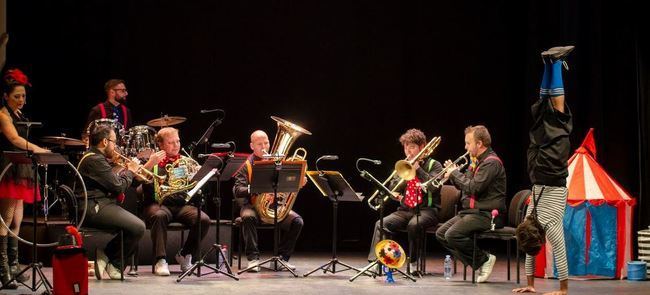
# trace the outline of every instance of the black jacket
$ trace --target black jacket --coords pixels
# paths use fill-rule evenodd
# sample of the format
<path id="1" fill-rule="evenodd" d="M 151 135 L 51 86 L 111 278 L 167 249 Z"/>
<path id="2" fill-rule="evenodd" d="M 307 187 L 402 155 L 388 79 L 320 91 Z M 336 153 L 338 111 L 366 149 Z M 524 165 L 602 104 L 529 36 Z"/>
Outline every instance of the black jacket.
<path id="1" fill-rule="evenodd" d="M 240 169 L 234 176 L 235 182 L 233 188 L 233 194 L 236 199 L 239 206 L 242 207 L 251 204 L 250 199 L 251 195 L 249 192 L 249 184 L 250 184 L 248 176 L 248 165 L 244 164 Z M 252 165 L 254 161 L 263 160 L 252 153 L 246 161 Z"/>
<path id="2" fill-rule="evenodd" d="M 427 181 L 442 171 L 442 164 L 434 159 L 430 158 L 422 164 L 420 166 L 416 171 L 417 178 L 422 182 Z M 441 200 L 440 193 L 440 188 L 436 188 L 431 184 L 427 186 L 427 192 L 423 192 L 423 202 L 421 207 L 428 207 L 440 209 Z M 403 197 L 400 203 L 400 209 L 407 210 L 412 208 L 407 207 L 404 202 L 406 197 L 405 195 L 406 183 L 406 180 L 401 185 L 393 190 L 400 193 Z M 393 189 L 400 179 L 399 176 L 394 176 L 389 183 L 387 187 Z"/>
<path id="3" fill-rule="evenodd" d="M 78 170 L 84 181 L 89 199 L 100 198 L 115 198 L 126 190 L 131 185 L 134 176 L 132 172 L 126 169 L 117 174 L 113 171 L 111 166 L 104 155 L 97 148 L 92 147 L 84 156 L 78 166 Z"/>
<path id="4" fill-rule="evenodd" d="M 533 125 L 529 133 L 530 143 L 527 153 L 528 167 L 528 171 L 530 179 L 533 184 L 557 186 L 565 186 L 568 173 L 568 161 L 570 150 L 569 136 L 572 130 L 572 115 L 566 104 L 564 113 L 558 111 L 554 108 L 550 99 L 539 99 L 531 108 L 534 121 Z"/>
<path id="5" fill-rule="evenodd" d="M 461 200 L 463 209 L 472 209 L 470 205 L 471 196 L 475 196 L 474 209 L 478 209 L 482 211 L 490 211 L 497 208 L 501 212 L 506 212 L 506 175 L 504 166 L 498 158 L 497 154 L 490 148 L 482 154 L 478 156 L 476 168 L 472 169 L 468 169 L 464 174 L 456 170 L 450 174 L 450 180 L 455 187 L 462 191 L 462 195 Z"/>

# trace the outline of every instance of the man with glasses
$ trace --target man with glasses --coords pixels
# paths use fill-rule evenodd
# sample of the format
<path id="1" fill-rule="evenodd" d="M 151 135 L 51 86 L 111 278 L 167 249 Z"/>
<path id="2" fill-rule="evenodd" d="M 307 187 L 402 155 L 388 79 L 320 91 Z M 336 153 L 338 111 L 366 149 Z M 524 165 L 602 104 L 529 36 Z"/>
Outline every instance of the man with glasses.
<path id="1" fill-rule="evenodd" d="M 129 108 L 124 104 L 127 100 L 128 92 L 124 80 L 118 79 L 110 79 L 105 83 L 104 88 L 106 95 L 106 100 L 103 102 L 98 104 L 91 109 L 89 113 L 88 118 L 82 133 L 82 137 L 88 136 L 85 133 L 88 126 L 95 120 L 103 118 L 116 119 L 121 124 L 124 129 L 128 129 L 132 123 L 131 112 Z"/>
<path id="2" fill-rule="evenodd" d="M 114 234 L 122 229 L 124 241 L 124 258 L 132 255 L 138 243 L 145 231 L 145 224 L 141 219 L 124 209 L 120 205 L 124 198 L 124 192 L 130 186 L 139 167 L 137 160 L 126 163 L 126 168 L 118 173 L 114 172 L 107 159 L 116 157 L 115 148 L 116 135 L 114 130 L 107 126 L 98 126 L 89 134 L 90 147 L 78 164 L 78 171 L 82 176 L 86 187 L 88 200 L 86 205 L 83 200 L 79 200 L 79 210 L 87 209 L 84 226 L 100 229 Z M 124 267 L 120 260 L 120 238 L 117 234 L 103 250 L 98 248 L 96 252 L 95 275 L 98 279 L 120 279 Z M 81 196 L 80 191 L 76 194 Z"/>

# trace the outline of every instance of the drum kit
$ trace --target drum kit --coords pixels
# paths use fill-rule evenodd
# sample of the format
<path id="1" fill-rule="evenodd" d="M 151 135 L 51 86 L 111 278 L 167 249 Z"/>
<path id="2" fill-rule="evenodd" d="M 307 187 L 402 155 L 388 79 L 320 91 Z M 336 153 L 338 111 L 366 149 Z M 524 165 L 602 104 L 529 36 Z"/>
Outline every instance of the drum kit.
<path id="1" fill-rule="evenodd" d="M 126 156 L 130 158 L 137 158 L 141 161 L 147 161 L 151 154 L 158 150 L 155 140 L 156 128 L 168 127 L 182 123 L 186 121 L 185 117 L 163 115 L 159 118 L 148 121 L 146 125 L 139 125 L 126 129 L 117 120 L 105 118 L 92 121 L 84 132 L 88 135 L 96 126 L 108 126 L 116 131 L 118 148 Z M 44 171 L 48 176 L 43 179 L 50 179 L 45 187 L 49 193 L 48 199 L 53 199 L 53 201 L 44 200 L 46 218 L 51 208 L 54 215 L 60 215 L 71 221 L 79 217 L 72 216 L 75 210 L 69 207 L 74 207 L 74 194 L 76 179 L 75 171 L 67 166 L 53 167 Z M 87 142 L 79 139 L 68 137 L 63 133 L 59 136 L 45 136 L 38 138 L 44 147 L 62 154 L 75 166 L 88 148 Z M 61 206 L 54 207 L 58 202 Z"/>

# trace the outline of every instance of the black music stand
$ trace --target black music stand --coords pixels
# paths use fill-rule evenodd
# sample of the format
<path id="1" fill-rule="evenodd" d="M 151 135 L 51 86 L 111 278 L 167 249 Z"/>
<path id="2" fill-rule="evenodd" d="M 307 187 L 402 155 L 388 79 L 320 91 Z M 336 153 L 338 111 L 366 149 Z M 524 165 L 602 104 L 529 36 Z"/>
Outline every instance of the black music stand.
<path id="1" fill-rule="evenodd" d="M 302 160 L 294 161 L 270 161 L 256 161 L 252 167 L 252 177 L 250 185 L 250 190 L 251 194 L 259 194 L 272 192 L 274 196 L 273 204 L 274 214 L 274 248 L 273 257 L 267 259 L 262 261 L 257 265 L 251 266 L 239 271 L 238 274 L 248 271 L 264 264 L 274 262 L 273 270 L 278 271 L 277 263 L 280 264 L 291 273 L 295 277 L 299 276 L 279 257 L 278 248 L 279 232 L 277 216 L 278 199 L 277 196 L 278 191 L 288 193 L 300 191 L 300 185 L 304 178 L 306 167 L 306 161 Z"/>
<path id="2" fill-rule="evenodd" d="M 33 292 L 39 289 L 42 284 L 46 288 L 46 295 L 51 293 L 52 286 L 42 271 L 42 263 L 37 261 L 37 216 L 38 212 L 37 208 L 38 176 L 38 165 L 65 165 L 69 162 L 60 154 L 56 153 L 34 153 L 30 151 L 4 151 L 2 154 L 14 164 L 32 164 L 32 168 L 34 173 L 34 181 L 33 186 L 34 192 L 32 208 L 33 220 L 33 235 L 32 246 L 33 254 L 31 263 L 19 273 L 10 280 L 6 285 L 8 285 L 24 273 L 31 269 L 32 271 L 32 282 L 31 287 L 23 282 L 18 282 L 28 288 Z M 35 280 L 38 274 L 39 281 Z M 3 285 L 0 289 L 6 287 Z"/>
<path id="3" fill-rule="evenodd" d="M 221 191 L 220 192 L 221 182 L 225 182 L 231 180 L 237 173 L 248 158 L 248 154 L 228 153 L 214 153 L 209 155 L 208 162 L 213 158 L 218 158 L 225 162 L 225 166 L 222 170 L 221 174 L 217 176 L 218 180 L 216 182 L 217 185 L 215 194 L 213 198 L 215 205 L 217 223 L 216 226 L 216 243 L 212 245 L 212 248 L 204 255 L 206 256 L 213 251 L 217 251 L 217 262 L 216 267 L 220 269 L 225 265 L 228 272 L 232 274 L 230 260 L 219 263 L 220 252 L 223 253 L 220 242 L 220 221 Z"/>
<path id="4" fill-rule="evenodd" d="M 387 196 L 392 196 L 392 192 L 387 188 L 373 176 L 363 169 L 360 173 L 361 177 L 371 182 L 379 192 L 380 220 L 380 240 L 384 240 L 384 234 L 383 219 L 384 217 L 383 212 L 385 203 L 383 199 Z M 362 274 L 364 274 L 375 266 L 379 266 L 380 261 L 377 257 L 375 260 L 371 262 L 358 273 L 349 279 L 350 283 L 353 281 Z M 410 275 L 398 269 L 393 269 L 414 282 L 417 280 Z"/>
<path id="5" fill-rule="evenodd" d="M 200 170 L 195 174 L 191 181 L 198 181 L 194 188 L 188 191 L 185 199 L 186 203 L 191 201 L 193 198 L 207 182 L 218 180 L 219 170 L 223 163 L 221 159 L 215 156 L 212 160 L 208 159 L 202 166 Z M 219 269 L 204 262 L 205 255 L 201 255 L 201 236 L 197 234 L 198 255 L 199 259 L 187 270 L 180 275 L 176 281 L 179 282 L 187 276 L 191 274 L 197 269 L 197 277 L 202 277 L 201 268 L 202 266 L 212 270 L 215 273 L 221 273 L 233 279 L 240 280 L 232 274 L 229 265 L 228 268 L 228 272 L 224 272 Z M 201 215 L 204 202 L 203 194 L 201 192 L 201 197 L 198 201 L 197 210 L 197 220 L 198 232 L 201 233 Z M 219 247 L 219 254 L 223 259 L 225 256 Z M 209 272 L 203 275 L 211 274 Z"/>
<path id="6" fill-rule="evenodd" d="M 359 197 L 349 184 L 343 177 L 341 173 L 337 171 L 307 171 L 307 176 L 314 184 L 318 188 L 322 195 L 328 197 L 332 202 L 333 229 L 332 240 L 332 259 L 302 276 L 306 277 L 319 270 L 323 270 L 323 274 L 329 271 L 333 274 L 349 270 L 362 271 L 338 260 L 337 255 L 337 228 L 338 204 L 340 201 L 351 202 L 360 202 L 364 197 Z M 336 270 L 337 263 L 347 268 Z"/>

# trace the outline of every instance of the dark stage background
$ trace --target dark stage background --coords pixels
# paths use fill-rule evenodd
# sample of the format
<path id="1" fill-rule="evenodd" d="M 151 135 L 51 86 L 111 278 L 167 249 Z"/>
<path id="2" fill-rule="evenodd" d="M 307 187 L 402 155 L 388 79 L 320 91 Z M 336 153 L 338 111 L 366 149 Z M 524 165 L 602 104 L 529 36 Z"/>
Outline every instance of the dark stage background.
<path id="1" fill-rule="evenodd" d="M 163 114 L 189 117 L 187 122 L 179 126 L 183 143 L 197 139 L 214 117 L 198 113 L 203 108 L 221 108 L 227 111 L 225 122 L 214 131 L 211 142 L 237 141 L 238 151 L 248 152 L 248 135 L 255 129 L 265 129 L 272 138 L 276 129 L 270 115 L 280 116 L 311 130 L 314 135 L 300 137 L 295 145 L 308 148 L 310 169 L 321 154 L 338 154 L 341 160 L 322 164 L 321 168 L 341 170 L 356 189 L 368 195 L 372 188 L 358 176 L 353 163 L 360 156 L 384 160 L 381 168 L 364 166 L 383 179 L 392 170 L 393 162 L 404 157 L 397 139 L 407 128 L 420 127 L 429 137 L 440 135 L 444 139 L 435 155 L 438 160 L 453 159 L 463 153 L 463 129 L 470 124 L 486 124 L 491 131 L 495 150 L 501 155 L 507 168 L 509 196 L 529 186 L 525 168 L 529 106 L 535 99 L 542 68 L 539 52 L 551 46 L 570 44 L 577 46 L 568 61 L 571 69 L 565 76 L 568 103 L 575 117 L 571 148 L 576 148 L 590 127 L 595 127 L 599 162 L 633 195 L 640 198 L 648 185 L 648 47 L 637 4 L 608 1 L 328 1 L 142 1 L 8 1 L 7 31 L 11 34 L 7 65 L 22 68 L 32 80 L 27 111 L 32 118 L 47 124 L 35 136 L 64 134 L 78 138 L 89 109 L 102 100 L 102 85 L 108 78 L 125 78 L 129 92 L 128 102 L 138 125 Z M 302 214 L 306 224 L 297 250 L 329 249 L 331 226 L 330 205 L 310 184 L 300 195 L 293 209 Z M 367 249 L 376 215 L 365 203 L 341 205 L 342 246 L 348 249 Z M 650 200 L 640 199 L 639 224 L 644 227 L 650 223 L 648 212 Z M 230 204 L 230 184 L 224 191 L 224 203 Z M 227 205 L 222 214 L 229 216 Z"/>

